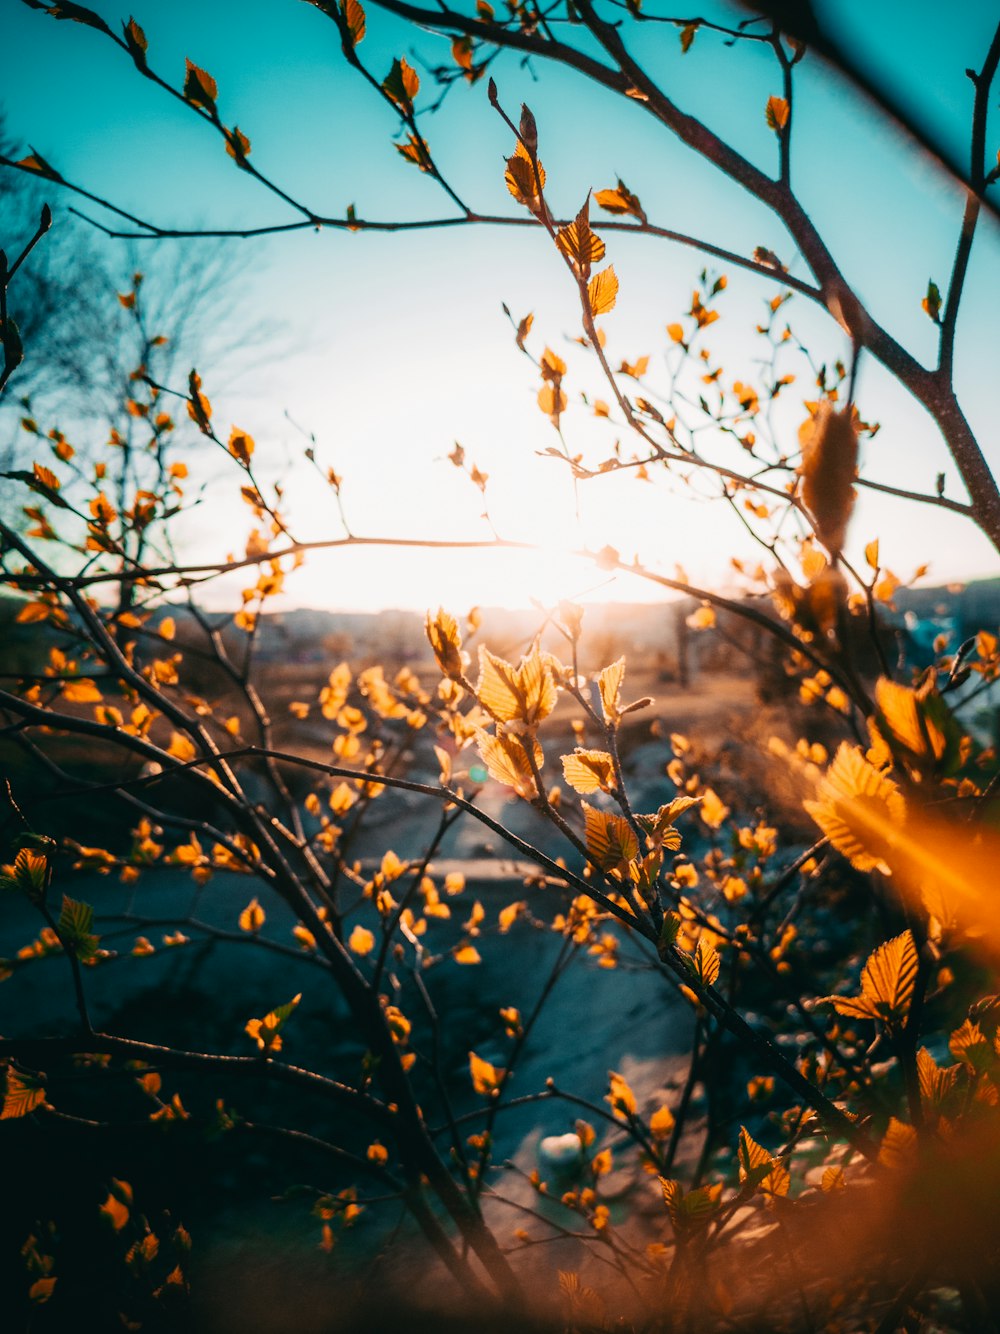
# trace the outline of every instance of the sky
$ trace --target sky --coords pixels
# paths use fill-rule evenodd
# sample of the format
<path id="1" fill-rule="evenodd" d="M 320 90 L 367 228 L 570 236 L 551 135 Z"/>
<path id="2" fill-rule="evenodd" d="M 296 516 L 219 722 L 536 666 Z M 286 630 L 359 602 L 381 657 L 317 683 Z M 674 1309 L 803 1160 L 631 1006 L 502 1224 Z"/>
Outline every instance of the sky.
<path id="1" fill-rule="evenodd" d="M 628 474 L 573 484 L 565 466 L 541 453 L 559 441 L 536 403 L 538 372 L 516 349 L 502 302 L 518 317 L 533 311 L 532 350 L 550 346 L 568 362 L 567 392 L 609 398 L 594 364 L 571 340 L 580 333 L 576 291 L 542 229 L 457 228 L 379 235 L 327 231 L 240 242 L 239 308 L 248 329 L 264 326 L 243 370 L 200 368 L 218 421 L 236 423 L 256 438 L 262 476 L 283 480 L 296 538 L 339 536 L 337 506 L 301 456 L 305 440 L 288 418 L 316 437 L 317 457 L 340 473 L 351 530 L 371 537 L 490 538 L 480 493 L 447 459 L 457 440 L 490 481 L 486 492 L 492 524 L 503 537 L 543 543 L 542 553 L 343 550 L 308 560 L 289 582 L 286 603 L 339 609 L 526 604 L 531 597 L 634 601 L 661 595 L 635 576 L 612 576 L 570 552 L 609 545 L 670 576 L 680 564 L 696 583 L 732 583 L 731 556 L 756 563 L 762 553 L 721 505 L 664 477 L 645 484 Z M 216 77 L 221 118 L 250 135 L 253 163 L 318 212 L 396 220 L 444 217 L 455 211 L 438 186 L 393 151 L 398 119 L 343 61 L 332 22 L 311 5 L 280 0 L 133 0 L 155 69 L 179 85 L 187 56 Z M 163 226 L 257 226 L 290 220 L 289 209 L 233 167 L 220 141 L 186 109 L 138 76 L 125 55 L 97 33 L 2 0 L 6 69 L 2 97 L 10 132 L 36 148 L 68 178 Z M 793 183 L 847 275 L 875 315 L 924 363 L 935 357 L 935 329 L 919 307 L 930 277 L 944 292 L 963 206 L 960 191 L 809 56 L 797 69 Z M 524 99 L 536 113 L 552 208 L 574 214 L 588 192 L 624 179 L 654 221 L 744 253 L 764 244 L 794 264 L 784 232 L 764 210 L 655 124 L 649 114 L 557 67 L 524 68 L 510 55 L 493 67 L 502 102 L 513 112 Z M 973 101 L 965 67 L 980 65 L 997 15 L 989 0 L 968 0 L 943 22 L 933 0 L 878 0 L 854 6 L 820 3 L 862 59 L 961 145 Z M 776 170 L 777 144 L 763 117 L 767 97 L 780 91 L 773 57 L 758 48 L 729 49 L 704 30 L 682 56 L 675 27 L 645 26 L 640 55 L 681 107 L 702 118 L 766 171 Z M 683 316 L 705 257 L 662 241 L 609 234 L 607 251 L 621 282 L 617 306 L 602 322 L 613 362 L 649 354 L 654 384 L 670 346 L 664 327 Z M 853 551 L 879 536 L 883 561 L 904 579 L 926 561 L 932 583 L 995 573 L 995 553 L 967 522 L 868 494 L 861 495 L 850 531 Z M 441 166 L 477 211 L 516 214 L 503 182 L 503 161 L 514 145 L 479 84 L 458 87 L 420 124 Z M 928 491 L 943 471 L 949 496 L 963 492 L 931 422 L 876 365 L 862 362 L 858 400 L 862 416 L 883 426 L 863 452 L 870 477 Z M 957 343 L 958 385 L 965 409 L 996 464 L 994 387 L 997 359 L 995 297 L 1000 287 L 999 229 L 985 222 L 974 253 Z M 763 279 L 707 261 L 730 280 L 706 342 L 730 379 L 752 379 L 762 349 L 752 334 L 776 288 Z M 403 54 L 423 77 L 418 109 L 433 100 L 426 65 L 448 60 L 447 42 L 402 25 L 370 5 L 361 55 L 380 79 Z M 186 520 L 183 549 L 196 559 L 243 548 L 248 515 L 222 471 L 210 501 Z M 845 336 L 821 311 L 798 299 L 784 309 L 818 363 L 849 355 Z M 574 404 L 563 419 L 569 447 L 594 461 L 625 432 Z M 792 451 L 804 399 L 816 396 L 800 369 L 775 418 Z M 128 12 L 99 0 L 94 6 L 115 29 Z M 1000 143 L 1000 118 L 993 109 L 988 144 Z M 717 2 L 707 12 L 728 17 L 735 11 Z M 215 460 L 194 463 L 214 476 Z"/>

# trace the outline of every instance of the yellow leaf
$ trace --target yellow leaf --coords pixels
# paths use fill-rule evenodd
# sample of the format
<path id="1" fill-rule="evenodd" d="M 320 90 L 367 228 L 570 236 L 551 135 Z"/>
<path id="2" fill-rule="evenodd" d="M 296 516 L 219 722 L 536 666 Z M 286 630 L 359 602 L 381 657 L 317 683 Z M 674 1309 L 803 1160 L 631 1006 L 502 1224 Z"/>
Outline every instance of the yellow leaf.
<path id="1" fill-rule="evenodd" d="M 258 934 L 266 919 L 266 914 L 255 896 L 239 915 L 239 926 L 242 931 L 251 934 Z"/>
<path id="2" fill-rule="evenodd" d="M 721 960 L 719 954 L 706 935 L 702 933 L 699 937 L 694 953 L 691 957 L 691 962 L 698 977 L 704 986 L 712 986 L 717 981 L 721 966 Z"/>
<path id="3" fill-rule="evenodd" d="M 877 538 L 865 545 L 865 557 L 868 564 L 873 570 L 878 570 L 879 566 L 879 541 Z"/>
<path id="4" fill-rule="evenodd" d="M 623 359 L 619 368 L 621 373 L 637 379 L 644 375 L 648 369 L 649 359 L 649 355 L 645 355 L 638 358 L 635 363 L 629 363 Z"/>
<path id="5" fill-rule="evenodd" d="M 231 430 L 228 446 L 230 454 L 235 458 L 245 467 L 249 467 L 251 457 L 254 451 L 255 444 L 251 436 L 247 433 L 234 426 Z"/>
<path id="6" fill-rule="evenodd" d="M 557 420 L 559 416 L 565 410 L 568 404 L 566 392 L 559 387 L 548 385 L 544 385 L 538 391 L 537 400 L 540 410 L 546 415 Z"/>
<path id="7" fill-rule="evenodd" d="M 666 331 L 671 340 L 679 344 L 684 344 L 684 331 L 682 326 L 678 323 L 672 323 L 666 326 Z"/>
<path id="8" fill-rule="evenodd" d="M 173 617 L 166 617 L 160 623 L 158 627 L 158 631 L 161 637 L 167 640 L 174 640 L 176 632 L 176 625 Z"/>
<path id="9" fill-rule="evenodd" d="M 475 1052 L 469 1051 L 470 1072 L 475 1092 L 484 1095 L 491 1095 L 498 1087 L 505 1071 L 480 1058 Z"/>
<path id="10" fill-rule="evenodd" d="M 546 181 L 544 169 L 540 160 L 536 159 L 537 167 L 537 179 L 535 167 L 528 152 L 519 140 L 514 153 L 506 160 L 505 180 L 509 191 L 515 200 L 533 211 L 537 211 L 540 205 L 539 188 L 544 189 Z"/>
<path id="11" fill-rule="evenodd" d="M 598 810 L 585 803 L 581 803 L 585 818 L 585 838 L 588 854 L 601 869 L 607 872 L 624 870 L 638 856 L 639 848 L 637 837 L 624 816 Z"/>
<path id="12" fill-rule="evenodd" d="M 346 703 L 351 683 L 351 671 L 347 662 L 342 662 L 330 673 L 327 685 L 320 691 L 319 700 L 324 718 L 335 719 Z"/>
<path id="13" fill-rule="evenodd" d="M 619 287 L 619 283 L 613 266 L 609 266 L 595 275 L 588 284 L 588 299 L 593 316 L 597 317 L 611 311 L 615 306 Z"/>
<path id="14" fill-rule="evenodd" d="M 515 727 L 510 730 L 532 730 L 555 708 L 557 696 L 555 684 L 549 664 L 536 645 L 529 654 L 523 657 L 516 668 L 510 663 L 492 654 L 482 645 L 479 652 L 480 675 L 476 691 L 480 704 L 496 720 L 505 724 L 522 724 L 522 729 Z"/>
<path id="15" fill-rule="evenodd" d="M 918 971 L 918 957 L 912 933 L 908 930 L 878 947 L 869 957 L 861 976 L 862 994 L 872 1001 L 880 1016 L 905 1019 L 913 993 Z"/>
<path id="16" fill-rule="evenodd" d="M 783 1196 L 787 1194 L 790 1186 L 790 1176 L 785 1165 L 754 1140 L 745 1127 L 741 1127 L 738 1149 L 738 1156 L 740 1167 L 740 1180 L 745 1182 L 749 1179 L 755 1183 L 754 1188 L 773 1196 Z"/>
<path id="17" fill-rule="evenodd" d="M 889 604 L 900 585 L 900 579 L 890 570 L 884 570 L 881 578 L 875 585 L 873 592 L 875 600 Z"/>
<path id="18" fill-rule="evenodd" d="M 452 956 L 455 962 L 461 965 L 475 965 L 481 963 L 481 957 L 477 949 L 470 944 L 455 948 Z"/>
<path id="19" fill-rule="evenodd" d="M 666 1139 L 671 1133 L 675 1124 L 675 1119 L 669 1107 L 662 1105 L 651 1116 L 649 1122 L 650 1132 L 655 1139 Z"/>
<path id="20" fill-rule="evenodd" d="M 439 607 L 437 614 L 432 618 L 430 612 L 427 613 L 425 626 L 426 634 L 443 675 L 453 680 L 460 680 L 464 673 L 465 666 L 461 650 L 462 642 L 456 618 Z"/>
<path id="21" fill-rule="evenodd" d="M 540 361 L 540 370 L 544 380 L 557 384 L 567 372 L 566 362 L 561 358 L 550 348 L 546 347 L 543 352 Z"/>
<path id="22" fill-rule="evenodd" d="M 611 1171 L 613 1163 L 612 1158 L 612 1154 L 610 1149 L 604 1149 L 598 1153 L 592 1158 L 590 1166 L 595 1177 L 606 1175 Z"/>
<path id="23" fill-rule="evenodd" d="M 605 254 L 605 245 L 602 239 L 592 231 L 589 221 L 589 195 L 574 221 L 559 230 L 555 239 L 562 253 L 571 261 L 576 272 L 585 278 L 589 276 L 592 264 L 599 263 Z"/>
<path id="24" fill-rule="evenodd" d="M 605 1099 L 620 1120 L 637 1114 L 637 1100 L 627 1081 L 617 1072 L 609 1071 L 609 1092 Z"/>
<path id="25" fill-rule="evenodd" d="M 177 731 L 172 734 L 170 745 L 167 753 L 185 763 L 194 760 L 198 754 L 196 748 L 190 739 Z"/>
<path id="26" fill-rule="evenodd" d="M 615 786 L 613 762 L 611 755 L 601 751 L 576 749 L 573 754 L 561 757 L 565 780 L 580 794 L 589 794 L 599 790 L 609 792 Z"/>
<path id="27" fill-rule="evenodd" d="M 360 956 L 368 955 L 373 949 L 375 944 L 375 936 L 371 931 L 358 925 L 353 928 L 347 944 L 351 951 Z"/>
<path id="28" fill-rule="evenodd" d="M 691 628 L 697 630 L 709 629 L 714 627 L 716 623 L 716 614 L 714 608 L 710 605 L 702 605 L 686 618 L 686 624 Z"/>
<path id="29" fill-rule="evenodd" d="M 629 214 L 636 217 L 642 222 L 646 223 L 646 216 L 642 208 L 638 197 L 630 192 L 623 182 L 619 179 L 617 185 L 614 189 L 604 189 L 596 192 L 594 198 L 599 207 L 612 214 Z"/>
<path id="30" fill-rule="evenodd" d="M 617 724 L 621 717 L 620 704 L 620 692 L 625 670 L 625 660 L 624 656 L 602 670 L 598 678 L 598 684 L 604 719 L 609 724 Z"/>
<path id="31" fill-rule="evenodd" d="M 699 813 L 705 824 L 712 829 L 718 829 L 730 813 L 730 808 L 724 804 L 712 788 L 707 788 L 704 793 Z"/>
<path id="32" fill-rule="evenodd" d="M 475 737 L 480 754 L 491 777 L 496 781 L 513 788 L 518 795 L 527 800 L 532 800 L 538 795 L 537 788 L 526 753 L 520 739 L 503 732 L 494 737 L 481 730 L 477 730 Z M 536 740 L 532 740 L 533 752 L 537 768 L 541 765 L 542 751 Z"/>
<path id="33" fill-rule="evenodd" d="M 894 832 L 906 823 L 906 804 L 896 785 L 865 758 L 860 749 L 843 741 L 820 786 L 816 800 L 803 802 L 806 810 L 835 847 L 860 871 L 890 870 L 886 858 L 890 850 Z"/>
<path id="34" fill-rule="evenodd" d="M 498 926 L 501 934 L 506 934 L 520 915 L 527 910 L 527 903 L 523 901 L 518 901 L 505 906 L 498 914 Z"/>
<path id="35" fill-rule="evenodd" d="M 915 690 L 881 677 L 876 684 L 876 700 L 882 720 L 895 739 L 917 756 L 926 756 L 932 759 L 940 759 L 946 750 L 947 739 L 921 706 L 921 700 Z"/>
<path id="36" fill-rule="evenodd" d="M 63 685 L 61 693 L 64 700 L 75 703 L 101 703 L 103 699 L 102 694 L 93 681 L 88 678 L 81 677 L 75 680 L 67 682 Z"/>

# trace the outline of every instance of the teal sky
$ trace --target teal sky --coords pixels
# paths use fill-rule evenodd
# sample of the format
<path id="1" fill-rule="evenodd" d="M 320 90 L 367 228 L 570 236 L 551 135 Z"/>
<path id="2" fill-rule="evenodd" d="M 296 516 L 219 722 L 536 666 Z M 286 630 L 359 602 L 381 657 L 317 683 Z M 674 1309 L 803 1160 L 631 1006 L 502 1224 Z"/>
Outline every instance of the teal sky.
<path id="1" fill-rule="evenodd" d="M 534 350 L 549 344 L 570 362 L 567 390 L 608 398 L 589 362 L 565 341 L 579 332 L 575 291 L 541 230 L 464 228 L 391 235 L 305 232 L 253 243 L 242 295 L 247 319 L 285 329 L 278 357 L 213 394 L 211 366 L 202 372 L 220 420 L 237 422 L 256 437 L 267 474 L 278 478 L 302 450 L 283 412 L 317 433 L 320 453 L 343 474 L 349 515 L 358 533 L 438 537 L 486 536 L 478 493 L 443 459 L 457 439 L 491 479 L 491 514 L 504 536 L 547 541 L 546 557 L 344 553 L 308 564 L 291 585 L 291 602 L 338 607 L 525 602 L 529 595 L 643 598 L 654 592 L 633 579 L 613 582 L 561 548 L 610 543 L 669 574 L 679 561 L 695 579 L 725 582 L 731 553 L 756 560 L 756 550 L 718 505 L 693 501 L 669 483 L 647 486 L 625 477 L 588 482 L 580 489 L 581 521 L 566 472 L 536 453 L 557 441 L 534 401 L 538 375 L 515 348 L 500 305 L 535 314 Z M 155 69 L 179 85 L 187 55 L 218 79 L 220 116 L 251 136 L 253 163 L 318 212 L 400 220 L 446 216 L 455 210 L 436 185 L 393 152 L 397 118 L 342 62 L 333 24 L 311 5 L 277 0 L 133 0 Z M 289 210 L 233 167 L 218 138 L 181 106 L 138 76 L 123 53 L 96 33 L 3 0 L 4 102 L 10 131 L 39 150 L 67 177 L 162 225 L 254 226 L 290 220 Z M 935 356 L 936 330 L 919 308 L 929 277 L 945 289 L 962 209 L 961 193 L 813 60 L 799 65 L 793 155 L 793 182 L 846 274 L 878 318 L 925 363 Z M 654 221 L 745 253 L 762 244 L 791 257 L 780 225 L 644 114 L 554 66 L 524 70 L 509 56 L 493 69 L 503 103 L 513 112 L 524 98 L 536 113 L 552 208 L 574 213 L 588 191 L 625 179 Z M 997 16 L 994 3 L 968 0 L 947 16 L 930 0 L 828 3 L 819 4 L 864 60 L 941 131 L 964 144 L 973 95 L 964 69 L 981 64 Z M 703 118 L 762 168 L 774 171 L 778 150 L 762 114 L 768 95 L 780 92 L 773 57 L 752 47 L 729 51 L 705 31 L 682 58 L 676 29 L 648 26 L 639 53 L 682 107 Z M 613 361 L 649 353 L 655 369 L 666 347 L 664 325 L 682 316 L 703 259 L 694 251 L 647 238 L 610 235 L 607 250 L 622 283 L 617 309 L 603 321 Z M 440 165 L 470 204 L 482 212 L 515 212 L 502 180 L 511 138 L 478 85 L 457 87 L 422 127 Z M 879 535 L 884 561 L 904 579 L 925 560 L 938 580 L 995 572 L 988 543 L 951 516 L 865 496 L 851 532 L 855 548 Z M 943 470 L 951 496 L 963 495 L 932 425 L 872 363 L 863 366 L 858 406 L 884 429 L 865 450 L 871 477 L 928 490 Z M 996 226 L 984 223 L 974 253 L 957 343 L 958 382 L 967 412 L 996 464 L 995 390 L 1000 249 Z M 730 379 L 752 379 L 759 350 L 751 334 L 775 288 L 754 276 L 728 269 L 729 285 L 708 342 Z M 379 78 L 404 54 L 425 78 L 417 108 L 432 99 L 423 64 L 447 60 L 447 43 L 391 20 L 370 4 L 362 56 Z M 287 475 L 296 536 L 335 534 L 336 514 L 303 464 Z M 220 493 L 209 525 L 192 518 L 186 538 L 193 555 L 241 547 L 246 525 L 240 503 Z M 818 363 L 847 355 L 845 338 L 823 313 L 797 300 L 785 309 Z M 564 419 L 569 445 L 595 460 L 608 451 L 616 433 L 579 408 Z M 791 448 L 811 387 L 801 375 L 778 419 Z M 114 28 L 129 12 L 99 1 L 94 6 Z M 987 145 L 1000 145 L 996 95 Z"/>

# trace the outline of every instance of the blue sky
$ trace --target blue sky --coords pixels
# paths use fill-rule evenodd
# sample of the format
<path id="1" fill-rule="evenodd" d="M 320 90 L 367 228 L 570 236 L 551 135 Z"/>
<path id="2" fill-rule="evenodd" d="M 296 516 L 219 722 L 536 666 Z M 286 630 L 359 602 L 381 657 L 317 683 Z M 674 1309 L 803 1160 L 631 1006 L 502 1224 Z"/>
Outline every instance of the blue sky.
<path id="1" fill-rule="evenodd" d="M 465 605 L 565 596 L 640 598 L 654 593 L 636 580 L 614 580 L 564 554 L 563 547 L 609 543 L 669 574 L 678 561 L 698 580 L 725 582 L 731 553 L 756 560 L 755 550 L 717 505 L 689 500 L 669 483 L 647 486 L 622 477 L 590 482 L 580 489 L 581 521 L 565 470 L 536 454 L 555 441 L 535 403 L 538 375 L 514 347 L 500 302 L 519 315 L 535 311 L 535 350 L 548 343 L 570 362 L 567 389 L 607 397 L 593 369 L 566 340 L 580 332 L 575 293 L 541 230 L 468 229 L 399 235 L 301 234 L 254 242 L 243 295 L 248 323 L 261 318 L 289 332 L 279 358 L 214 395 L 218 418 L 237 422 L 256 437 L 266 471 L 277 478 L 302 449 L 284 411 L 316 433 L 321 454 L 344 475 L 347 505 L 356 532 L 434 537 L 486 536 L 478 495 L 444 459 L 456 439 L 490 477 L 491 514 L 504 536 L 545 539 L 546 557 L 345 553 L 308 563 L 291 584 L 292 602 L 341 607 Z M 310 5 L 282 0 L 133 0 L 155 69 L 179 84 L 187 55 L 218 79 L 220 115 L 251 136 L 253 162 L 318 211 L 386 218 L 435 217 L 453 211 L 438 188 L 393 152 L 397 119 L 343 63 L 331 22 Z M 138 76 L 124 55 L 96 33 L 5 0 L 5 106 L 10 130 L 40 150 L 66 176 L 163 225 L 258 225 L 288 220 L 288 210 L 231 166 L 220 141 L 188 112 Z M 793 164 L 796 189 L 870 309 L 924 362 L 934 357 L 935 329 L 919 309 L 929 276 L 944 290 L 961 214 L 961 194 L 808 57 L 799 68 Z M 655 125 L 650 116 L 556 68 L 525 70 L 509 57 L 493 71 L 506 107 L 527 99 L 537 116 L 553 208 L 574 213 L 587 191 L 625 179 L 655 221 L 745 253 L 760 244 L 790 254 L 781 229 L 767 213 Z M 972 102 L 965 67 L 981 63 L 997 15 L 986 0 L 969 0 L 942 23 L 937 3 L 874 0 L 864 6 L 823 3 L 855 49 L 927 117 L 963 143 Z M 641 55 L 682 107 L 702 117 L 761 167 L 773 171 L 777 151 L 762 108 L 779 88 L 772 58 L 754 48 L 728 52 L 706 31 L 681 58 L 676 29 L 643 28 Z M 637 237 L 610 236 L 607 250 L 622 283 L 617 309 L 604 321 L 613 360 L 651 353 L 654 372 L 667 344 L 663 326 L 682 315 L 703 259 L 691 250 Z M 949 516 L 864 496 L 851 531 L 855 548 L 879 535 L 884 559 L 902 578 L 927 559 L 939 580 L 994 573 L 991 550 L 968 526 Z M 445 172 L 480 211 L 512 212 L 502 175 L 511 136 L 488 105 L 483 84 L 457 87 L 423 130 Z M 884 427 L 865 452 L 870 476 L 925 490 L 945 470 L 951 496 L 962 492 L 928 419 L 875 366 L 863 367 L 861 413 Z M 994 438 L 995 293 L 1000 287 L 998 229 L 987 222 L 977 242 L 958 339 L 959 389 L 987 449 Z M 731 378 L 750 378 L 758 354 L 751 332 L 774 288 L 730 269 L 729 285 L 709 344 Z M 447 59 L 447 43 L 388 19 L 369 4 L 367 36 L 359 52 L 381 78 L 399 54 L 415 65 Z M 296 533 L 311 538 L 336 531 L 335 513 L 306 468 L 295 465 L 287 479 Z M 201 555 L 241 546 L 246 518 L 228 492 L 213 503 L 210 529 L 199 516 L 188 525 L 187 546 Z M 786 310 L 819 362 L 848 354 L 844 338 L 824 314 L 797 300 Z M 565 417 L 570 446 L 598 459 L 615 435 L 578 408 Z M 781 421 L 791 441 L 810 389 L 803 380 Z M 94 7 L 115 27 L 128 12 L 99 2 Z M 1000 143 L 995 107 L 987 143 Z"/>

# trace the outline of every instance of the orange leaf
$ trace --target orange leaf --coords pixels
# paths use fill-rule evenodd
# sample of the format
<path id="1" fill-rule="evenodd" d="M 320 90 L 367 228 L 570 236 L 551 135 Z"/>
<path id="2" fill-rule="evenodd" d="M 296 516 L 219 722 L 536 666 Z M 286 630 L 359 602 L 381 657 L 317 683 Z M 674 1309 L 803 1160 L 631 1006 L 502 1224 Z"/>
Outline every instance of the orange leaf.
<path id="1" fill-rule="evenodd" d="M 772 96 L 768 98 L 765 110 L 765 115 L 768 126 L 775 132 L 780 133 L 785 127 L 789 118 L 790 110 L 788 102 L 780 97 Z"/>
<path id="2" fill-rule="evenodd" d="M 185 60 L 186 68 L 183 95 L 192 105 L 202 107 L 214 117 L 216 113 L 215 104 L 218 92 L 217 83 L 212 76 L 188 59 Z"/>
<path id="3" fill-rule="evenodd" d="M 613 266 L 607 268 L 594 276 L 588 284 L 588 300 L 594 317 L 602 315 L 613 309 L 616 303 L 619 285 Z"/>

